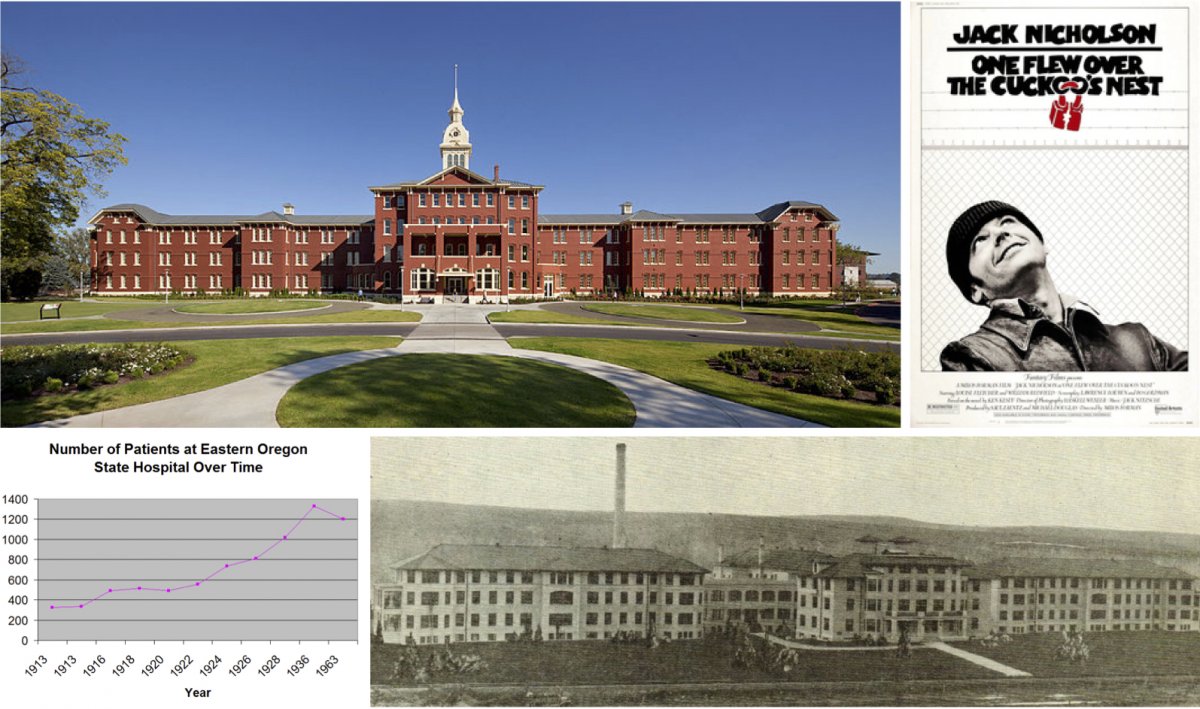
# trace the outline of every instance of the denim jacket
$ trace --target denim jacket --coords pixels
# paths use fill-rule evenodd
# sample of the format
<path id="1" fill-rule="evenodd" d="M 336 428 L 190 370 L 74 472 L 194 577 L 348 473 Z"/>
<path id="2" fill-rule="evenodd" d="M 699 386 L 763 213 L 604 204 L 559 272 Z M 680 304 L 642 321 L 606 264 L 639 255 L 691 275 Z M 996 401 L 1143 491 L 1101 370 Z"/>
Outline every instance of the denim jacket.
<path id="1" fill-rule="evenodd" d="M 1018 298 L 993 301 L 990 315 L 978 331 L 945 347 L 941 354 L 941 363 L 944 371 L 1187 371 L 1188 353 L 1156 338 L 1141 323 L 1103 324 L 1091 307 L 1068 296 L 1062 296 L 1065 317 L 1061 324 L 1051 321 L 1040 308 Z"/>

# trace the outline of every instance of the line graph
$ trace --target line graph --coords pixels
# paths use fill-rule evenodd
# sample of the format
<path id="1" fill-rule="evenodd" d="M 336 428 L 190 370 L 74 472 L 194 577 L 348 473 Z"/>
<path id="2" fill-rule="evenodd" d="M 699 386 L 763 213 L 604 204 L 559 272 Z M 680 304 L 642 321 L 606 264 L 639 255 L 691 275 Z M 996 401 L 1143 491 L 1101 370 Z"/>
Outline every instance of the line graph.
<path id="1" fill-rule="evenodd" d="M 353 640 L 357 638 L 357 500 L 78 500 L 39 499 L 37 549 L 38 640 Z"/>

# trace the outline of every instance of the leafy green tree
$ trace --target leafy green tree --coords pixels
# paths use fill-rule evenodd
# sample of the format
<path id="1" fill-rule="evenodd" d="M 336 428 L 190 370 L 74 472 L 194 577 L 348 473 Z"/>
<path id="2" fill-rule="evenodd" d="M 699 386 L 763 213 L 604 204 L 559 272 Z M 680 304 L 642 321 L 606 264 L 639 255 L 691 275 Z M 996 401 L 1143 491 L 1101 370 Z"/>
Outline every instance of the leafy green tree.
<path id="1" fill-rule="evenodd" d="M 126 138 L 110 131 L 108 122 L 85 116 L 80 108 L 58 94 L 25 85 L 23 67 L 17 58 L 3 54 L 0 81 L 0 142 L 3 146 L 0 161 L 0 273 L 5 295 L 9 293 L 13 277 L 30 271 L 38 272 L 53 252 L 55 230 L 74 224 L 88 194 L 103 196 L 99 181 L 117 166 L 128 163 L 122 151 Z M 33 276 L 25 274 L 18 281 L 32 280 Z"/>
<path id="2" fill-rule="evenodd" d="M 90 239 L 88 228 L 77 227 L 55 235 L 52 255 L 48 257 L 42 269 L 43 273 L 42 288 L 46 290 L 63 291 L 77 291 L 81 299 L 90 282 L 91 268 Z"/>

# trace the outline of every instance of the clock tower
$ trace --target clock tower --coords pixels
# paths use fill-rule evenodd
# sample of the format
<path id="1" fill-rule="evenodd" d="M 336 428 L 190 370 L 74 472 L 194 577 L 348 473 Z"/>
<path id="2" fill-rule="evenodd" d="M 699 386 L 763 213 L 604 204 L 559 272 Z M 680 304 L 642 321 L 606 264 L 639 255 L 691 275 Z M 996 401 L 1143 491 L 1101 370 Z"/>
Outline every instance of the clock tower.
<path id="1" fill-rule="evenodd" d="M 472 149 L 469 139 L 469 132 L 462 123 L 463 110 L 459 104 L 457 86 L 457 64 L 454 68 L 454 96 L 453 103 L 448 112 L 450 119 L 450 124 L 446 127 L 440 147 L 443 170 L 456 165 L 468 169 Z"/>

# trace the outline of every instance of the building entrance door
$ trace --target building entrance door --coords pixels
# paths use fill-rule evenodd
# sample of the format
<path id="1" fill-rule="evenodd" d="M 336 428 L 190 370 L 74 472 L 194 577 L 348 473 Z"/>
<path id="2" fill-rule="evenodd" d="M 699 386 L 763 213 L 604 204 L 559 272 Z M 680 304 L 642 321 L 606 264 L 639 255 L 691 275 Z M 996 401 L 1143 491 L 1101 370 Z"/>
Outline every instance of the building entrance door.
<path id="1" fill-rule="evenodd" d="M 543 295 L 547 298 L 553 297 L 554 293 L 554 275 L 545 275 L 543 281 Z"/>
<path id="2" fill-rule="evenodd" d="M 467 291 L 465 276 L 448 276 L 445 278 L 444 295 L 465 295 Z"/>

